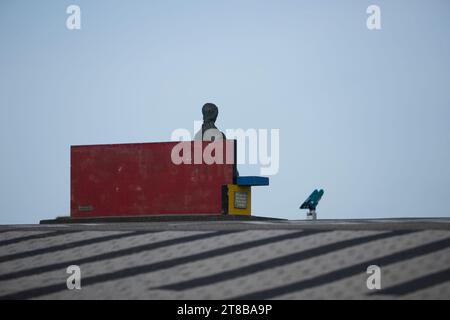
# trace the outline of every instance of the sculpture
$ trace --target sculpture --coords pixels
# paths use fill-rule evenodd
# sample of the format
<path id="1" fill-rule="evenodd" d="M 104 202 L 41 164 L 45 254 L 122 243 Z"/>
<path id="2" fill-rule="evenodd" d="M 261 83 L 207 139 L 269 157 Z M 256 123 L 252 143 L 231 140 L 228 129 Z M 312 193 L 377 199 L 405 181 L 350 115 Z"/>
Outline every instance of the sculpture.
<path id="1" fill-rule="evenodd" d="M 207 103 L 202 106 L 203 121 L 202 128 L 195 135 L 194 139 L 197 140 L 210 141 L 221 140 L 225 140 L 226 138 L 225 134 L 218 129 L 215 125 L 216 120 L 218 115 L 218 108 L 215 104 L 211 103 Z"/>

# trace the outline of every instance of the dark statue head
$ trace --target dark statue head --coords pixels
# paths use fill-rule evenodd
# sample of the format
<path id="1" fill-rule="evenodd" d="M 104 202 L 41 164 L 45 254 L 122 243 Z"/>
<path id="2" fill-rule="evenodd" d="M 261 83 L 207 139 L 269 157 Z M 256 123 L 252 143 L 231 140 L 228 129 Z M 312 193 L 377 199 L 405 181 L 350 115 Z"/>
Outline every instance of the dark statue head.
<path id="1" fill-rule="evenodd" d="M 218 109 L 216 105 L 212 103 L 207 103 L 202 106 L 203 121 L 206 122 L 213 122 L 213 124 L 216 120 L 218 115 Z"/>

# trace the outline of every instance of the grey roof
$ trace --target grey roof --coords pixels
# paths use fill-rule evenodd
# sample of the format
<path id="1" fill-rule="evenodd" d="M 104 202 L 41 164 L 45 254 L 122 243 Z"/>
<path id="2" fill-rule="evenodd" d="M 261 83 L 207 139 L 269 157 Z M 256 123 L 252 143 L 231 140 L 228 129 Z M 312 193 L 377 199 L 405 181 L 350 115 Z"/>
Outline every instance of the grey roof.
<path id="1" fill-rule="evenodd" d="M 96 223 L 0 226 L 0 299 L 231 299 L 235 298 L 250 299 L 385 299 L 423 299 L 450 299 L 450 219 L 336 220 L 298 221 L 256 219 L 247 221 L 163 221 L 124 223 Z M 70 275 L 65 272 L 69 265 L 78 265 L 81 270 L 81 290 L 68 290 L 65 282 Z M 379 265 L 381 273 L 381 290 L 369 290 L 365 284 L 369 276 L 366 269 L 371 265 Z"/>

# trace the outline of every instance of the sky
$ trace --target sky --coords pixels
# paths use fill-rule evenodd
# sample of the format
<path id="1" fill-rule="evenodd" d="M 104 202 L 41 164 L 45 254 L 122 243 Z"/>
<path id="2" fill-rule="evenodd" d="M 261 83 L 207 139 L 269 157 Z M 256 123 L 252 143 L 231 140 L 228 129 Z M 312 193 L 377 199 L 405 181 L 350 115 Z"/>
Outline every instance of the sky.
<path id="1" fill-rule="evenodd" d="M 236 128 L 279 129 L 279 173 L 270 176 L 270 186 L 252 188 L 252 210 L 255 215 L 303 220 L 306 213 L 298 208 L 313 189 L 323 188 L 325 193 L 317 211 L 319 218 L 449 217 L 450 181 L 450 2 L 446 0 L 350 1 L 248 0 L 56 1 L 0 0 L 0 224 L 36 223 L 40 220 L 69 214 L 70 190 L 70 145 L 169 141 L 174 129 L 183 128 L 193 131 L 194 121 L 201 120 L 201 106 L 211 101 L 219 107 L 218 127 L 223 130 Z M 66 26 L 68 5 L 78 5 L 81 9 L 81 30 L 69 30 Z M 369 30 L 366 25 L 368 6 L 375 4 L 381 9 L 381 30 Z M 259 175 L 261 165 L 238 165 L 240 175 Z"/>

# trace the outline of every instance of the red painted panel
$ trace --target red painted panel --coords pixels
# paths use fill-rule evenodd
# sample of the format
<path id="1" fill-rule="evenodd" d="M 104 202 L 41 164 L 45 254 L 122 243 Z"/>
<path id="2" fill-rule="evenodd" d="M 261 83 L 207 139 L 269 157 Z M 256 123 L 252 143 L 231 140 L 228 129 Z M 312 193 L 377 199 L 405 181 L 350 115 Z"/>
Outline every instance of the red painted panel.
<path id="1" fill-rule="evenodd" d="M 71 214 L 72 218 L 87 217 L 112 216 L 127 216 L 161 214 L 222 214 L 222 203 L 221 186 L 233 183 L 234 163 L 225 163 L 225 150 L 231 151 L 231 159 L 234 159 L 234 140 L 226 140 L 224 152 L 224 164 L 174 164 L 171 159 L 172 148 L 179 142 L 78 146 L 71 146 Z M 194 142 L 187 142 L 191 149 L 193 160 L 194 156 Z M 203 151 L 210 142 L 201 142 Z"/>

